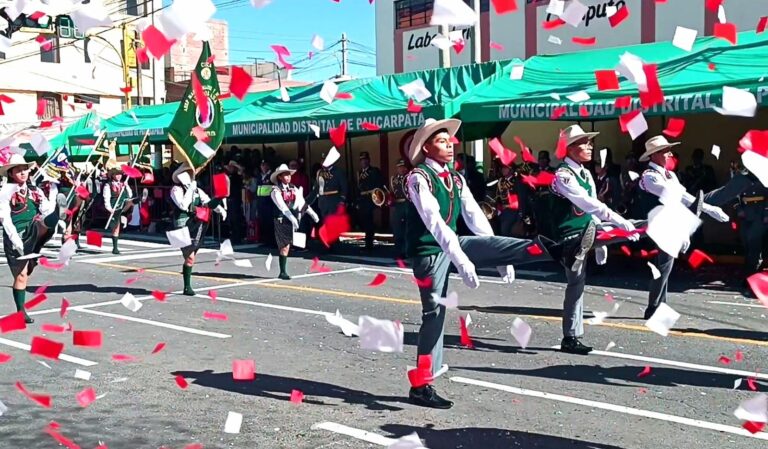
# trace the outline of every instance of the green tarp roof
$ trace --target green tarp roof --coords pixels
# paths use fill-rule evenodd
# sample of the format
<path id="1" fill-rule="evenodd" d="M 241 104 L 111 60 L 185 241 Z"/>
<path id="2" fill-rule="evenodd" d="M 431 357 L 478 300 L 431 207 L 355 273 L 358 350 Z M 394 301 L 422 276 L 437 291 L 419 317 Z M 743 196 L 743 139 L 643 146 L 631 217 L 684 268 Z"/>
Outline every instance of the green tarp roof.
<path id="1" fill-rule="evenodd" d="M 61 147 L 67 145 L 69 152 L 69 158 L 76 161 L 81 159 L 85 159 L 90 152 L 92 146 L 83 146 L 78 144 L 70 145 L 70 136 L 87 134 L 92 137 L 94 130 L 94 124 L 98 123 L 99 119 L 98 115 L 93 112 L 89 112 L 70 124 L 69 126 L 49 140 L 51 148 L 48 153 L 48 155 L 52 154 Z M 45 158 L 45 156 L 38 156 L 27 143 L 20 145 L 27 150 L 25 157 L 29 160 Z"/>
<path id="2" fill-rule="evenodd" d="M 554 108 L 566 105 L 566 111 L 561 120 L 586 119 L 578 114 L 581 105 L 585 106 L 589 115 L 587 119 L 604 119 L 613 118 L 632 109 L 639 109 L 637 86 L 620 76 L 620 91 L 597 91 L 594 71 L 614 69 L 619 63 L 620 56 L 626 52 L 632 53 L 646 62 L 658 65 L 658 78 L 667 103 L 649 109 L 644 115 L 694 113 L 712 110 L 712 106 L 719 106 L 723 86 L 751 89 L 760 104 L 768 104 L 768 83 L 762 80 L 768 72 L 768 35 L 750 31 L 738 33 L 738 46 L 721 39 L 710 37 L 697 39 L 691 52 L 684 51 L 666 42 L 557 55 L 535 56 L 525 61 L 523 79 L 511 81 L 510 74 L 514 64 L 508 64 L 503 71 L 492 77 L 471 92 L 471 98 L 462 103 L 460 116 L 466 122 L 507 122 L 521 120 L 549 120 Z M 632 95 L 634 103 L 629 110 L 618 110 L 613 106 L 616 97 Z M 583 103 L 572 103 L 565 96 L 584 90 L 591 98 Z M 554 99 L 553 94 L 559 95 L 561 100 Z"/>

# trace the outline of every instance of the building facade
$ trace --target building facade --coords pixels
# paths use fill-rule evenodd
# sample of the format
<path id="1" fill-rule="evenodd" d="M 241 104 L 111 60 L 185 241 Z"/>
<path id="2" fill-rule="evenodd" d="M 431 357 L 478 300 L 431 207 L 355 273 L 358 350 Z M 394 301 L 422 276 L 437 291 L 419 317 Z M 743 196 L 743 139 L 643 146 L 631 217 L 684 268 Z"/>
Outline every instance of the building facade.
<path id="1" fill-rule="evenodd" d="M 140 64 L 137 60 L 135 48 L 141 46 L 138 29 L 154 21 L 153 12 L 162 9 L 162 0 L 119 0 L 106 5 L 114 24 L 111 28 L 93 28 L 87 36 L 77 28 L 65 9 L 57 12 L 45 10 L 52 15 L 37 21 L 23 15 L 10 24 L 7 15 L 0 22 L 3 38 L 10 34 L 10 47 L 0 54 L 0 93 L 14 99 L 13 103 L 3 104 L 4 115 L 0 115 L 0 131 L 4 134 L 39 123 L 41 119 L 62 118 L 64 125 L 91 111 L 97 112 L 100 116 L 107 117 L 120 113 L 126 107 L 128 90 L 131 105 L 161 103 L 165 101 L 164 60 L 153 60 Z M 43 116 L 38 116 L 40 100 L 44 100 Z"/>
<path id="2" fill-rule="evenodd" d="M 712 35 L 718 14 L 705 8 L 703 0 L 671 0 L 663 3 L 652 0 L 580 0 L 589 9 L 578 28 L 567 25 L 548 30 L 541 24 L 557 18 L 547 13 L 549 0 L 518 0 L 519 11 L 502 15 L 495 14 L 489 0 L 479 0 L 481 9 L 480 25 L 481 31 L 481 61 L 518 58 L 523 59 L 540 54 L 554 54 L 672 40 L 677 26 L 695 29 L 699 36 Z M 434 0 L 392 0 L 376 2 L 376 53 L 378 74 L 391 74 L 439 67 L 439 49 L 430 43 L 438 34 L 438 27 L 429 25 Z M 760 17 L 768 15 L 768 2 L 751 0 L 729 0 L 723 3 L 726 21 L 735 24 L 739 31 L 755 29 Z M 472 29 L 450 29 L 462 33 L 466 43 L 461 51 L 451 50 L 450 63 L 453 67 L 475 61 L 472 52 L 474 35 Z M 616 29 L 609 26 L 608 7 L 628 7 L 629 15 Z M 595 37 L 595 45 L 586 46 L 573 43 L 572 37 Z M 463 0 L 471 6 L 475 0 Z"/>

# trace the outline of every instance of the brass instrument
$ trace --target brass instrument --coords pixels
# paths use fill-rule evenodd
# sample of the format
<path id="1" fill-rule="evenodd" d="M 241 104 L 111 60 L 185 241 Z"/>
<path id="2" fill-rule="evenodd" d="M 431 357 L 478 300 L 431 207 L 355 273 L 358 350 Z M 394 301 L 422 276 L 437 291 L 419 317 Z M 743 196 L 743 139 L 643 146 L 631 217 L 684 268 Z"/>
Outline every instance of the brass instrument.
<path id="1" fill-rule="evenodd" d="M 386 201 L 386 190 L 379 188 L 374 188 L 371 194 L 372 201 L 376 206 L 380 207 L 384 205 Z"/>
<path id="2" fill-rule="evenodd" d="M 481 201 L 479 205 L 484 214 L 489 221 L 495 216 L 496 211 L 492 204 L 486 201 Z"/>

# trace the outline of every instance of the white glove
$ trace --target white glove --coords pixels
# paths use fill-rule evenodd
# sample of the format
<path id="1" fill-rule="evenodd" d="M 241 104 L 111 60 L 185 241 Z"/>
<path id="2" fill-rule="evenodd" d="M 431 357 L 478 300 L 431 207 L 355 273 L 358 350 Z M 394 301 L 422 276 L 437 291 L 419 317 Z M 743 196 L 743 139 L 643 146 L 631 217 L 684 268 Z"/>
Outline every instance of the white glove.
<path id="1" fill-rule="evenodd" d="M 23 242 L 18 234 L 16 234 L 11 237 L 10 238 L 13 248 L 13 249 L 21 255 L 25 255 Z"/>
<path id="2" fill-rule="evenodd" d="M 217 206 L 215 210 L 218 214 L 219 213 L 222 219 L 222 221 L 226 221 L 227 215 L 227 211 L 221 206 Z"/>
<path id="3" fill-rule="evenodd" d="M 703 212 L 710 216 L 712 218 L 718 221 L 723 223 L 728 222 L 730 218 L 720 207 L 712 206 L 707 204 L 703 204 L 702 208 Z"/>
<path id="4" fill-rule="evenodd" d="M 496 267 L 504 283 L 511 284 L 515 279 L 515 271 L 513 265 L 509 265 L 503 266 Z"/>
<path id="5" fill-rule="evenodd" d="M 613 221 L 618 228 L 623 230 L 629 233 L 634 233 L 626 237 L 629 241 L 638 241 L 640 237 L 638 233 L 635 233 L 636 229 L 632 222 L 621 217 L 616 217 Z"/>
<path id="6" fill-rule="evenodd" d="M 479 278 L 476 272 L 475 267 L 471 262 L 468 262 L 458 267 L 458 271 L 463 280 L 464 284 L 468 287 L 473 289 L 477 289 L 480 283 Z"/>
<path id="7" fill-rule="evenodd" d="M 601 265 L 605 265 L 607 261 L 608 255 L 607 247 L 603 245 L 599 246 L 595 246 L 595 259 L 597 264 L 603 266 Z"/>
<path id="8" fill-rule="evenodd" d="M 295 217 L 291 216 L 289 219 L 293 227 L 293 230 L 294 232 L 298 230 L 299 229 L 299 225 L 298 221 Z"/>
<path id="9" fill-rule="evenodd" d="M 311 209 L 307 209 L 306 213 L 308 214 L 315 223 L 319 223 L 319 217 L 315 211 Z"/>

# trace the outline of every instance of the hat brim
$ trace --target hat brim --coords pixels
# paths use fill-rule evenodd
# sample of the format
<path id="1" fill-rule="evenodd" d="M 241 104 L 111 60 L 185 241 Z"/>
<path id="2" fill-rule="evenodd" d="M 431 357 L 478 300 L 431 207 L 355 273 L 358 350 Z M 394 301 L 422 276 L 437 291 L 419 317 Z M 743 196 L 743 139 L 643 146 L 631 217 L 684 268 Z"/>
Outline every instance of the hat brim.
<path id="1" fill-rule="evenodd" d="M 419 128 L 414 135 L 410 145 L 408 153 L 409 159 L 413 165 L 419 164 L 426 158 L 422 148 L 430 136 L 441 129 L 446 129 L 451 137 L 455 136 L 462 123 L 459 119 L 443 119 Z"/>
<path id="2" fill-rule="evenodd" d="M 277 183 L 277 179 L 279 176 L 287 173 L 292 175 L 297 171 L 295 170 L 288 169 L 286 170 L 278 170 L 273 173 L 270 177 L 271 182 L 275 184 Z"/>
<path id="3" fill-rule="evenodd" d="M 174 171 L 172 175 L 172 181 L 177 184 L 178 184 L 182 183 L 178 180 L 178 175 L 185 172 L 190 172 L 192 173 L 192 177 L 194 177 L 194 169 L 190 166 L 185 163 L 186 164 L 183 164 Z"/>
<path id="4" fill-rule="evenodd" d="M 8 164 L 1 167 L 0 168 L 0 176 L 4 176 L 8 174 L 9 171 L 16 167 L 22 166 L 26 166 L 30 169 L 34 168 L 37 164 L 34 162 L 30 162 L 28 163 L 24 163 Z"/>
<path id="5" fill-rule="evenodd" d="M 567 139 L 566 143 L 567 147 L 573 144 L 582 140 L 592 140 L 601 133 L 599 132 L 586 132 L 586 133 L 576 136 Z"/>
<path id="6" fill-rule="evenodd" d="M 651 150 L 646 150 L 646 152 L 641 155 L 639 159 L 640 162 L 646 162 L 650 160 L 650 156 L 654 154 L 681 144 L 681 142 L 674 142 L 662 145 L 661 145 Z"/>

